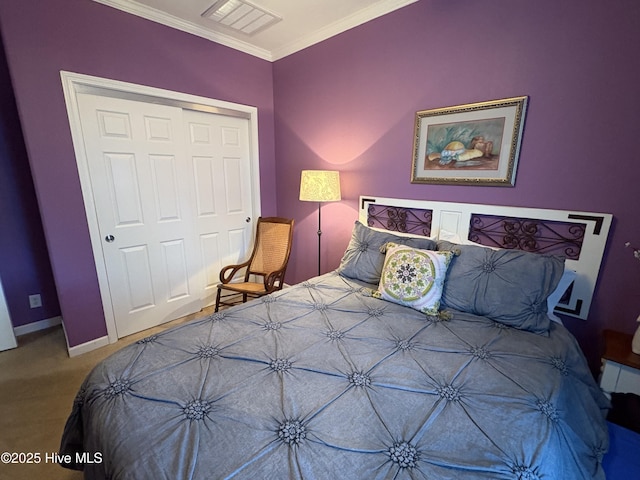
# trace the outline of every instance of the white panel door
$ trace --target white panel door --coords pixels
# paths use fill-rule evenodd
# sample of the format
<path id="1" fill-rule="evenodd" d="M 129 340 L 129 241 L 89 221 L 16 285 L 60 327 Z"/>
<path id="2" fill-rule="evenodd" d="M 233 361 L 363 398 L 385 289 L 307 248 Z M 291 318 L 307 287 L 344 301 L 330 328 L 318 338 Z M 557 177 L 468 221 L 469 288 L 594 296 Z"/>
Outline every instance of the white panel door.
<path id="1" fill-rule="evenodd" d="M 182 112 L 180 108 L 79 93 L 78 101 L 92 192 L 95 204 L 112 305 L 118 337 L 122 337 L 202 309 L 204 279 L 195 222 L 192 193 L 193 170 L 186 153 Z"/>
<path id="2" fill-rule="evenodd" d="M 109 341 L 194 311 L 209 300 L 211 290 L 219 276 L 219 266 L 246 257 L 256 218 L 260 215 L 257 108 L 193 95 L 69 72 L 61 72 L 65 97 L 97 274 Z M 201 116 L 191 130 L 184 117 L 195 110 L 228 120 L 218 124 Z M 209 186 L 195 170 L 194 155 L 201 172 L 220 164 L 232 166 L 224 171 L 210 170 Z M 246 224 L 240 228 L 237 222 L 228 222 L 222 212 L 230 212 L 231 217 L 244 218 Z M 221 186 L 231 186 L 222 203 L 217 199 Z M 223 158 L 206 148 L 226 148 Z M 136 231 L 148 231 L 132 240 Z"/>
<path id="3" fill-rule="evenodd" d="M 0 351 L 1 351 L 17 347 L 17 344 L 13 329 L 7 304 L 3 289 L 1 279 L 0 282 Z"/>
<path id="4" fill-rule="evenodd" d="M 215 287 L 219 281 L 219 272 L 223 266 L 243 261 L 248 258 L 253 225 L 252 210 L 253 201 L 250 162 L 249 121 L 246 119 L 186 110 L 184 114 L 188 156 L 193 167 L 195 192 L 196 226 L 201 254 L 204 262 L 206 305 L 212 304 L 215 299 Z"/>

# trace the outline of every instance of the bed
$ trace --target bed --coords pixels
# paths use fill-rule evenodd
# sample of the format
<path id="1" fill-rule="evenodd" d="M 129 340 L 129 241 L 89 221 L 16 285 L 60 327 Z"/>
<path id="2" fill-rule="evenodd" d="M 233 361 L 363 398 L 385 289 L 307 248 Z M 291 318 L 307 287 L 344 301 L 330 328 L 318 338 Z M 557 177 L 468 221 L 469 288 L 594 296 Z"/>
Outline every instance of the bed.
<path id="1" fill-rule="evenodd" d="M 60 454 L 69 456 L 65 467 L 84 470 L 86 478 L 135 479 L 336 479 L 603 479 L 602 459 L 609 446 L 605 418 L 609 403 L 596 384 L 577 343 L 561 322 L 557 312 L 586 317 L 612 216 L 605 214 L 564 212 L 558 221 L 555 210 L 515 209 L 361 197 L 359 218 L 338 269 L 256 300 L 190 322 L 127 346 L 95 367 L 81 386 L 62 436 Z M 553 232 L 581 230 L 551 241 L 547 227 L 523 228 L 530 240 L 513 242 L 514 227 L 552 214 Z M 510 235 L 479 235 L 474 210 L 485 216 L 500 216 Z M 510 245 L 479 246 L 480 237 L 501 238 Z M 558 294 L 558 288 L 569 269 L 574 272 Z M 600 222 L 597 235 L 591 223 Z M 557 222 L 572 224 L 563 230 Z"/>

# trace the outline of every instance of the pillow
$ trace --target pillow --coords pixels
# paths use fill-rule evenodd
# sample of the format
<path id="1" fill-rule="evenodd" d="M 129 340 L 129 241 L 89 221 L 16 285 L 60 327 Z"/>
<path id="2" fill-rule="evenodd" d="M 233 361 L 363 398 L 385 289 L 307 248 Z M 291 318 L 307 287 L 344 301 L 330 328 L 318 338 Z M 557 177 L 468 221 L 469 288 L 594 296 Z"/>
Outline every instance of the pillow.
<path id="1" fill-rule="evenodd" d="M 441 229 L 438 236 L 438 240 L 442 240 L 457 244 L 468 245 L 475 245 L 493 249 L 498 251 L 499 247 L 490 246 L 484 245 L 474 242 L 470 240 L 461 238 L 457 233 L 453 233 L 443 229 Z"/>
<path id="2" fill-rule="evenodd" d="M 374 297 L 386 300 L 415 309 L 428 315 L 438 315 L 444 281 L 453 253 L 440 251 L 423 250 L 393 243 L 388 243 L 386 247 L 386 255 L 378 289 L 373 293 Z"/>
<path id="3" fill-rule="evenodd" d="M 371 284 L 378 284 L 385 258 L 385 254 L 380 251 L 382 246 L 389 242 L 406 245 L 421 249 L 436 250 L 436 242 L 426 237 L 422 238 L 404 237 L 385 232 L 378 231 L 368 227 L 356 220 L 349 244 L 341 260 L 338 271 L 341 275 Z"/>
<path id="4" fill-rule="evenodd" d="M 456 233 L 450 232 L 444 229 L 440 229 L 438 235 L 438 240 L 442 240 L 447 241 L 454 243 L 463 244 L 467 241 L 463 241 L 460 236 Z"/>
<path id="5" fill-rule="evenodd" d="M 556 289 L 551 293 L 547 299 L 547 315 L 549 319 L 558 323 L 562 324 L 562 320 L 554 312 L 555 308 L 566 291 L 577 276 L 577 272 L 573 270 L 565 270 Z M 496 250 L 500 248 L 478 244 L 469 240 L 461 239 L 459 235 L 441 229 L 438 238 L 440 240 L 445 240 L 454 243 L 468 245 L 475 245 Z"/>
<path id="6" fill-rule="evenodd" d="M 562 324 L 562 320 L 554 312 L 555 307 L 556 307 L 564 294 L 577 276 L 577 272 L 573 270 L 564 270 L 563 274 L 555 290 L 551 293 L 547 299 L 547 315 L 551 320 Z"/>
<path id="7" fill-rule="evenodd" d="M 459 245 L 444 241 L 438 241 L 438 250 L 454 251 L 459 254 L 452 259 L 442 297 L 442 304 L 446 307 L 486 317 L 506 325 L 540 334 L 546 334 L 550 327 L 550 320 L 547 314 L 547 299 L 557 286 L 564 271 L 564 257 L 545 255 L 514 250 L 500 249 L 496 250 L 480 246 L 470 245 Z"/>

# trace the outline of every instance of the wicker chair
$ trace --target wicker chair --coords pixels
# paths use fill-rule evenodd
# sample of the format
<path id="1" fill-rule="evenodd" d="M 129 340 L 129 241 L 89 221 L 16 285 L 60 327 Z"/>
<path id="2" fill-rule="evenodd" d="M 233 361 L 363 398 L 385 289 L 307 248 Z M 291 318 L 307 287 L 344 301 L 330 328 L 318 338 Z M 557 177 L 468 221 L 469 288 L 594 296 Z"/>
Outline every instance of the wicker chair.
<path id="1" fill-rule="evenodd" d="M 241 264 L 225 266 L 220 273 L 221 284 L 218 283 L 215 309 L 216 313 L 221 305 L 230 306 L 245 302 L 250 298 L 257 298 L 271 293 L 281 289 L 284 283 L 284 278 L 290 254 L 292 244 L 294 220 L 277 217 L 260 217 L 258 221 L 253 250 L 249 260 Z M 249 280 L 259 280 L 254 277 L 262 277 L 262 282 Z M 244 269 L 244 276 L 236 276 Z M 231 292 L 221 296 L 222 290 Z"/>

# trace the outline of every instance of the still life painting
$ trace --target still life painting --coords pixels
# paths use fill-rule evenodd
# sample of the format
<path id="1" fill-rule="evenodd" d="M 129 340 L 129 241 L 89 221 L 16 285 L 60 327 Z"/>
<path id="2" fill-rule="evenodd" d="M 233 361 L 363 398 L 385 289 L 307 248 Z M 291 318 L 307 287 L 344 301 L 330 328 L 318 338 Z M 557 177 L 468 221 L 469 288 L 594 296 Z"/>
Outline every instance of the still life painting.
<path id="1" fill-rule="evenodd" d="M 468 184 L 514 186 L 528 97 L 516 97 L 499 100 L 420 111 L 416 113 L 412 176 L 412 183 Z"/>

